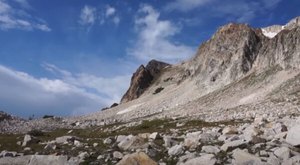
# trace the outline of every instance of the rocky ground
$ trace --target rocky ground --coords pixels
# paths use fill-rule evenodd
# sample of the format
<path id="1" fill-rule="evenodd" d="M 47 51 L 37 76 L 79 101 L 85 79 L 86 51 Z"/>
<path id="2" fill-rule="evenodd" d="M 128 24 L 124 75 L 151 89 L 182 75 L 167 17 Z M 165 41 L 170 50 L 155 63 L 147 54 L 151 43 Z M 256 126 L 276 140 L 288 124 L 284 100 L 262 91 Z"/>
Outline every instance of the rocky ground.
<path id="1" fill-rule="evenodd" d="M 128 165 L 133 164 L 150 165 L 154 164 L 166 165 L 237 164 L 267 164 L 271 165 L 282 164 L 300 164 L 300 122 L 300 118 L 294 115 L 278 117 L 265 115 L 242 120 L 238 120 L 215 122 L 207 122 L 200 120 L 190 120 L 186 118 L 182 118 L 145 120 L 131 125 L 127 124 L 118 124 L 102 126 L 94 126 L 84 129 L 80 129 L 75 124 L 73 129 L 59 129 L 51 131 L 43 131 L 33 130 L 26 133 L 28 134 L 4 134 L 0 135 L 0 164 L 109 164 Z"/>

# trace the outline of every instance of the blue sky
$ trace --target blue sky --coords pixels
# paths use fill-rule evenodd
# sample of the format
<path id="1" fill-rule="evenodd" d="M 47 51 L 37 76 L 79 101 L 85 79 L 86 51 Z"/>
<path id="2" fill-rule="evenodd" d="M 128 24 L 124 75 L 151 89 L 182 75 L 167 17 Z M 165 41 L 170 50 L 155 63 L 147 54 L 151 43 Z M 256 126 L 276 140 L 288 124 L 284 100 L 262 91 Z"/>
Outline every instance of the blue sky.
<path id="1" fill-rule="evenodd" d="M 284 24 L 289 20 L 300 15 L 300 0 L 177 0 L 171 1 L 151 0 L 70 0 L 0 0 L 0 109 L 15 115 L 27 117 L 33 114 L 39 116 L 46 114 L 60 115 L 64 116 L 82 114 L 94 112 L 119 100 L 128 87 L 131 75 L 140 64 L 146 64 L 151 58 L 173 63 L 188 59 L 194 55 L 198 46 L 207 39 L 222 25 L 231 22 L 247 23 L 255 27 L 263 27 L 275 24 Z"/>

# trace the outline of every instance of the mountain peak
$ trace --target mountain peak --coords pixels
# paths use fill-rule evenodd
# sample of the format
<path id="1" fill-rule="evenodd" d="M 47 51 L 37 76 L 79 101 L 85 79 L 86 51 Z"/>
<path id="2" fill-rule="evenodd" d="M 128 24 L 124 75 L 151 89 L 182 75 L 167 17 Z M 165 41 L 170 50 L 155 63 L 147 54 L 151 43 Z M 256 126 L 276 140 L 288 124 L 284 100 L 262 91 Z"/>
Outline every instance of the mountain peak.
<path id="1" fill-rule="evenodd" d="M 295 18 L 294 18 L 291 20 L 285 25 L 274 25 L 263 28 L 261 28 L 262 31 L 265 36 L 269 38 L 273 38 L 279 33 L 283 30 L 290 30 L 292 29 L 300 26 L 300 16 L 299 16 Z"/>

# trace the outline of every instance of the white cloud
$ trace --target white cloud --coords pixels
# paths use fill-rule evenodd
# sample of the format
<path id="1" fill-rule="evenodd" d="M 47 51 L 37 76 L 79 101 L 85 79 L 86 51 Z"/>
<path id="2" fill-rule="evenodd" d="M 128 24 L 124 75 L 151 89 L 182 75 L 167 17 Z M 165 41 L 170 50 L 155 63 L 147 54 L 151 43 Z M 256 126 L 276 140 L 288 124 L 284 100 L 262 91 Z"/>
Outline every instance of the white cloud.
<path id="1" fill-rule="evenodd" d="M 210 3 L 211 2 L 215 1 L 213 0 L 177 0 L 173 2 L 172 2 L 168 4 L 167 3 L 166 9 L 169 10 L 178 10 L 184 12 L 189 11 L 196 8 Z"/>
<path id="2" fill-rule="evenodd" d="M 83 7 L 81 11 L 79 23 L 83 25 L 92 25 L 94 24 L 96 19 L 97 19 L 96 14 L 96 8 L 89 6 L 87 6 L 87 5 Z"/>
<path id="3" fill-rule="evenodd" d="M 60 76 L 63 81 L 76 87 L 89 90 L 90 89 L 94 90 L 94 93 L 96 93 L 104 97 L 106 101 L 107 104 L 111 104 L 114 102 L 119 102 L 122 96 L 125 92 L 126 90 L 129 86 L 131 75 L 126 75 L 116 76 L 108 78 L 102 77 L 97 76 L 83 73 L 73 74 L 65 70 L 61 69 L 54 65 L 50 64 L 44 64 L 43 67 L 47 70 L 51 72 Z"/>
<path id="4" fill-rule="evenodd" d="M 146 5 L 142 5 L 139 11 L 140 15 L 136 17 L 135 21 L 135 25 L 138 33 L 138 38 L 133 48 L 128 49 L 128 54 L 132 55 L 140 59 L 144 60 L 157 59 L 166 61 L 173 62 L 185 59 L 191 56 L 195 53 L 196 49 L 194 47 L 186 46 L 187 45 L 173 43 L 170 38 L 179 33 L 181 29 L 168 20 L 160 20 L 160 13 L 155 10 L 152 6 Z"/>
<path id="5" fill-rule="evenodd" d="M 0 65 L 0 91 L 1 89 L 0 98 L 0 108 L 14 114 L 19 115 L 25 116 L 33 114 L 40 116 L 46 114 L 63 115 L 78 114 L 86 113 L 99 110 L 105 103 L 107 101 L 97 95 L 87 91 L 86 89 L 68 83 L 63 80 L 59 79 L 36 78 L 23 72 L 16 71 Z"/>
<path id="6" fill-rule="evenodd" d="M 45 22 L 38 18 L 34 17 L 28 13 L 25 9 L 30 7 L 27 1 L 25 0 L 14 0 L 21 5 L 20 6 L 19 8 L 11 7 L 7 0 L 0 0 L 0 29 L 3 30 L 15 29 L 28 30 L 32 30 L 37 29 L 43 31 L 49 32 L 51 30 Z"/>
<path id="7" fill-rule="evenodd" d="M 117 25 L 118 25 L 121 20 L 119 16 L 118 17 L 116 8 L 113 7 L 108 5 L 109 6 L 106 6 L 105 10 L 101 10 L 94 7 L 89 6 L 85 5 L 81 11 L 79 22 L 79 23 L 83 25 L 87 25 L 92 26 L 98 19 L 100 24 L 101 25 L 105 25 L 103 24 L 107 22 L 107 20 Z M 101 14 L 98 14 L 99 13 Z"/>
<path id="8" fill-rule="evenodd" d="M 115 7 L 107 6 L 105 14 L 107 18 L 108 17 L 114 15 L 116 13 L 116 9 L 114 8 Z"/>
<path id="9" fill-rule="evenodd" d="M 44 64 L 43 67 L 53 73 L 57 73 L 58 78 L 52 79 L 43 77 L 41 78 L 36 78 L 24 72 L 17 71 L 0 65 L 0 109 L 16 115 L 24 116 L 25 117 L 33 114 L 37 116 L 41 116 L 46 114 L 61 115 L 75 115 L 88 113 L 98 111 L 105 106 L 108 106 L 114 102 L 119 102 L 121 97 L 125 92 L 129 85 L 124 81 L 129 83 L 130 77 L 129 75 L 121 76 L 117 76 L 110 78 L 100 77 L 92 75 L 79 73 L 80 74 L 73 74 L 50 64 Z"/>

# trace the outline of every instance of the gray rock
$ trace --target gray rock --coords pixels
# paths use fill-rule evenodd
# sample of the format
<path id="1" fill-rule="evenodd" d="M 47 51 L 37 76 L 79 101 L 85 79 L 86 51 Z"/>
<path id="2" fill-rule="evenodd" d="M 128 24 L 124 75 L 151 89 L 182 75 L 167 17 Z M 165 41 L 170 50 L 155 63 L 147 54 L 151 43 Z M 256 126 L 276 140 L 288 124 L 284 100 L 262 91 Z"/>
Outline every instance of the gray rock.
<path id="1" fill-rule="evenodd" d="M 168 148 L 169 148 L 175 145 L 176 144 L 178 144 L 178 142 L 174 140 L 173 140 L 171 136 L 164 136 L 163 138 L 164 142 L 164 146 Z"/>
<path id="2" fill-rule="evenodd" d="M 252 125 L 248 127 L 243 131 L 243 135 L 246 141 L 250 142 L 250 141 L 254 140 L 254 137 L 256 137 L 261 133 L 263 132 L 258 128 L 253 125 Z"/>
<path id="3" fill-rule="evenodd" d="M 261 159 L 258 157 L 254 155 L 248 153 L 244 151 L 239 149 L 235 149 L 233 152 L 233 156 L 232 154 L 234 160 L 234 164 L 241 165 L 248 165 L 261 164 Z"/>
<path id="4" fill-rule="evenodd" d="M 179 164 L 181 164 L 187 161 L 188 160 L 192 159 L 196 157 L 196 153 L 195 152 L 189 153 L 191 152 L 186 152 L 185 155 L 179 157 L 178 165 Z"/>
<path id="5" fill-rule="evenodd" d="M 223 136 L 224 135 L 233 134 L 237 134 L 238 132 L 237 128 L 236 128 L 232 126 L 228 127 L 225 127 L 222 131 Z"/>
<path id="6" fill-rule="evenodd" d="M 113 157 L 117 159 L 122 159 L 123 158 L 123 154 L 121 152 L 117 151 L 116 151 L 114 152 L 113 153 Z"/>
<path id="7" fill-rule="evenodd" d="M 27 145 L 31 143 L 37 143 L 40 141 L 38 139 L 34 137 L 29 135 L 25 135 L 24 138 L 22 145 L 24 147 Z"/>
<path id="8" fill-rule="evenodd" d="M 296 155 L 298 156 L 294 156 L 290 158 L 289 159 L 284 161 L 282 164 L 287 165 L 296 165 L 300 164 L 300 155 Z"/>
<path id="9" fill-rule="evenodd" d="M 159 138 L 159 133 L 157 132 L 155 132 L 149 135 L 149 139 L 155 140 Z"/>
<path id="10" fill-rule="evenodd" d="M 203 146 L 201 152 L 212 154 L 218 154 L 220 151 L 219 147 L 215 146 Z"/>
<path id="11" fill-rule="evenodd" d="M 97 147 L 99 144 L 97 143 L 93 143 L 93 147 Z"/>
<path id="12" fill-rule="evenodd" d="M 219 134 L 214 132 L 210 132 L 212 133 L 204 133 L 199 136 L 200 138 L 200 142 L 206 143 L 215 141 L 218 137 Z"/>
<path id="13" fill-rule="evenodd" d="M 274 130 L 275 134 L 277 134 L 288 131 L 286 126 L 282 123 L 277 123 L 271 128 Z"/>
<path id="14" fill-rule="evenodd" d="M 66 144 L 70 142 L 72 142 L 73 144 L 74 140 L 78 139 L 76 140 L 78 140 L 80 139 L 74 136 L 63 136 L 61 137 L 57 137 L 55 140 L 56 143 L 61 144 Z"/>
<path id="15" fill-rule="evenodd" d="M 267 163 L 271 165 L 281 165 L 281 163 L 280 159 L 278 159 L 275 155 L 271 153 L 268 159 L 267 158 Z"/>
<path id="16" fill-rule="evenodd" d="M 77 147 L 81 147 L 82 145 L 80 141 L 76 140 L 74 140 L 74 145 Z"/>
<path id="17" fill-rule="evenodd" d="M 176 145 L 172 147 L 168 150 L 168 154 L 171 156 L 177 156 L 183 153 L 184 152 L 183 149 L 182 145 Z"/>
<path id="18" fill-rule="evenodd" d="M 287 134 L 286 141 L 288 143 L 294 146 L 299 146 L 300 144 L 300 124 L 298 124 L 294 126 L 290 129 L 289 130 Z"/>
<path id="19" fill-rule="evenodd" d="M 146 144 L 143 138 L 137 136 L 129 135 L 118 144 L 118 147 L 123 150 L 128 150 L 141 148 L 145 148 L 148 147 L 144 144 Z"/>
<path id="20" fill-rule="evenodd" d="M 77 156 L 79 159 L 81 163 L 83 160 L 89 156 L 90 155 L 86 152 L 82 152 Z"/>
<path id="21" fill-rule="evenodd" d="M 0 158 L 3 157 L 16 157 L 17 156 L 17 152 L 13 151 L 5 151 L 5 150 L 0 153 Z"/>
<path id="22" fill-rule="evenodd" d="M 274 151 L 274 155 L 275 155 L 279 158 L 285 160 L 289 159 L 290 157 L 290 149 L 286 147 L 281 147 L 279 148 Z"/>
<path id="23" fill-rule="evenodd" d="M 215 165 L 217 161 L 214 155 L 212 154 L 207 154 L 205 155 L 204 155 L 200 157 L 194 158 L 189 160 L 185 163 L 182 165 Z"/>
<path id="24" fill-rule="evenodd" d="M 187 147 L 190 150 L 195 150 L 200 143 L 199 143 L 201 132 L 200 130 L 199 132 L 195 132 L 189 133 L 186 134 L 186 138 L 184 139 L 183 146 Z"/>
<path id="25" fill-rule="evenodd" d="M 102 142 L 105 144 L 111 144 L 112 143 L 112 139 L 111 138 L 107 138 Z M 118 140 L 117 138 L 117 142 L 120 142 L 123 137 L 121 134 L 122 138 L 120 137 Z M 125 135 L 124 137 L 126 137 Z M 119 136 L 118 135 L 118 137 L 119 137 Z"/>
<path id="26" fill-rule="evenodd" d="M 228 142 L 224 144 L 221 146 L 221 150 L 226 152 L 227 151 L 234 150 L 232 149 L 238 148 L 245 147 L 247 144 L 248 143 L 243 140 L 236 140 L 234 141 Z"/>

